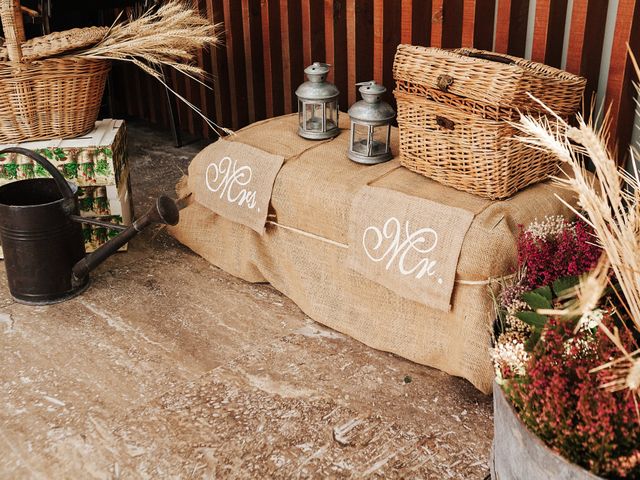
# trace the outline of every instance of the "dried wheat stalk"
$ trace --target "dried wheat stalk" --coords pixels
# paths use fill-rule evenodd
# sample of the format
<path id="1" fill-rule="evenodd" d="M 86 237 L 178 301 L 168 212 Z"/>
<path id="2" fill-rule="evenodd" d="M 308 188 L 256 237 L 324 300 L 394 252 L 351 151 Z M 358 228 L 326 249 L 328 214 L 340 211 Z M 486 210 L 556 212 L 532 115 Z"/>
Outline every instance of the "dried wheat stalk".
<path id="1" fill-rule="evenodd" d="M 232 133 L 219 126 L 203 115 L 199 109 L 174 90 L 169 87 L 164 77 L 163 68 L 169 67 L 208 87 L 203 81 L 207 74 L 194 63 L 198 51 L 203 48 L 217 45 L 221 42 L 219 32 L 219 25 L 214 25 L 198 14 L 197 7 L 178 0 L 172 0 L 156 9 L 152 9 L 137 18 L 122 22 L 116 21 L 101 42 L 74 55 L 88 58 L 105 59 L 130 62 L 157 79 L 175 95 L 197 113 L 217 132 Z"/>

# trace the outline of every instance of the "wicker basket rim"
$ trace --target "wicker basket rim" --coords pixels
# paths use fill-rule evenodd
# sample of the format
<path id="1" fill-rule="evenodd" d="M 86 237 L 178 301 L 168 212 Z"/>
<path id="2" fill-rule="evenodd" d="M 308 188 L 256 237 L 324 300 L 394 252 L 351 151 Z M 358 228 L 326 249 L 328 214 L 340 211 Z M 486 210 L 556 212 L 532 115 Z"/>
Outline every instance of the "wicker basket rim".
<path id="1" fill-rule="evenodd" d="M 561 78 L 567 80 L 575 81 L 581 83 L 587 80 L 583 77 L 572 73 L 552 66 L 526 59 L 506 54 L 498 54 L 500 55 L 514 60 L 515 64 L 524 68 L 534 70 L 538 74 L 547 78 Z M 464 51 L 479 53 L 494 53 L 471 48 L 461 48 L 454 50 L 455 52 Z"/>
<path id="2" fill-rule="evenodd" d="M 500 68 L 508 69 L 515 73 L 518 73 L 523 70 L 532 70 L 535 75 L 547 78 L 553 78 L 582 83 L 587 81 L 582 77 L 547 65 L 521 58 L 505 54 L 469 48 L 461 48 L 449 50 L 435 47 L 426 47 L 407 44 L 399 44 L 396 51 L 409 50 L 426 55 L 442 58 L 449 58 L 457 60 L 463 60 L 469 63 L 486 66 L 486 60 L 467 56 L 459 53 L 463 51 L 478 53 L 485 53 L 499 55 L 513 60 L 514 64 L 500 64 Z M 395 78 L 395 67 L 394 70 L 394 78 Z"/>
<path id="3" fill-rule="evenodd" d="M 112 60 L 106 59 L 87 58 L 85 57 L 76 56 L 72 55 L 47 58 L 34 60 L 32 61 L 24 60 L 20 62 L 0 61 L 0 68 L 18 69 L 21 67 L 33 67 L 48 66 L 55 63 L 62 64 L 76 63 L 97 64 L 103 63 L 110 64 Z"/>

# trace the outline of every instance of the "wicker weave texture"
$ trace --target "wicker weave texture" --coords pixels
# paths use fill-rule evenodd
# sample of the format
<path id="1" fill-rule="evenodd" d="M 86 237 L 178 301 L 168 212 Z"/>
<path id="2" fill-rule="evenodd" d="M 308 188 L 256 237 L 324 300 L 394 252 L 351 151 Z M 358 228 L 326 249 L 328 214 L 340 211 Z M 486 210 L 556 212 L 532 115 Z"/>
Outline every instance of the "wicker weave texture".
<path id="1" fill-rule="evenodd" d="M 394 78 L 426 87 L 430 89 L 437 89 L 479 102 L 499 107 L 541 111 L 542 107 L 528 96 L 528 92 L 562 116 L 573 114 L 579 107 L 586 82 L 584 78 L 538 63 L 515 57 L 472 49 L 459 49 L 450 51 L 434 48 L 406 45 L 398 45 L 394 63 Z"/>
<path id="2" fill-rule="evenodd" d="M 72 52 L 79 49 L 95 45 L 101 41 L 109 30 L 109 27 L 87 27 L 85 28 L 76 28 L 60 32 L 56 32 L 46 35 L 27 40 L 21 46 L 23 61 L 32 61 Z M 0 60 L 6 62 L 9 58 L 6 47 L 0 47 Z"/>
<path id="3" fill-rule="evenodd" d="M 9 143 L 52 138 L 67 138 L 83 135 L 92 129 L 97 118 L 110 65 L 110 61 L 71 57 L 49 58 L 39 61 L 25 62 L 21 47 L 24 42 L 24 31 L 20 32 L 21 19 L 19 0 L 0 0 L 0 15 L 6 38 L 6 44 L 9 61 L 0 61 L 0 142 Z"/>
<path id="4" fill-rule="evenodd" d="M 507 122 L 483 117 L 455 106 L 453 95 L 448 104 L 420 97 L 400 90 L 395 90 L 398 107 L 398 120 L 400 136 L 400 162 L 407 168 L 451 187 L 490 199 L 504 199 L 514 194 L 519 190 L 544 179 L 557 172 L 557 161 L 551 156 L 526 145 L 515 138 L 515 130 Z"/>

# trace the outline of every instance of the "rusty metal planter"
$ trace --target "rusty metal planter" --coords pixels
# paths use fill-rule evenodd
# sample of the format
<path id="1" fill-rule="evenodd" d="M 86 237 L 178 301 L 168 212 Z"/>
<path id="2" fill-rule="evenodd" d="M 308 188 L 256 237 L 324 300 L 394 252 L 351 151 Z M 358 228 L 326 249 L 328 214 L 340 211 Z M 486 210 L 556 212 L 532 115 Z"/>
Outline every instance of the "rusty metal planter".
<path id="1" fill-rule="evenodd" d="M 603 479 L 568 461 L 547 447 L 537 436 L 532 433 L 520 419 L 500 387 L 495 382 L 493 386 L 494 410 L 494 439 L 491 458 L 491 479 L 496 480 L 516 480 L 539 479 L 570 480 L 601 480 Z"/>

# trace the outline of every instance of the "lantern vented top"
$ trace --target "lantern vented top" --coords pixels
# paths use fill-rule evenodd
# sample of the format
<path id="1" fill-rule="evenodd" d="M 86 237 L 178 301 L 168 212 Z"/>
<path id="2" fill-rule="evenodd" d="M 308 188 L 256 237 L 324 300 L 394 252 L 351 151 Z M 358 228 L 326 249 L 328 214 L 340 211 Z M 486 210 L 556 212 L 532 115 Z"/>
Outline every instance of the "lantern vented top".
<path id="1" fill-rule="evenodd" d="M 319 62 L 315 62 L 303 70 L 311 82 L 321 82 L 325 80 L 328 73 L 330 69 L 330 65 L 325 63 Z"/>
<path id="2" fill-rule="evenodd" d="M 360 87 L 359 90 L 363 99 L 364 100 L 369 103 L 374 103 L 380 101 L 381 97 L 387 90 L 384 86 L 379 84 L 372 80 L 373 81 L 363 82 L 355 84 Z"/>

